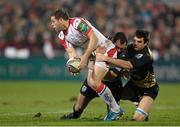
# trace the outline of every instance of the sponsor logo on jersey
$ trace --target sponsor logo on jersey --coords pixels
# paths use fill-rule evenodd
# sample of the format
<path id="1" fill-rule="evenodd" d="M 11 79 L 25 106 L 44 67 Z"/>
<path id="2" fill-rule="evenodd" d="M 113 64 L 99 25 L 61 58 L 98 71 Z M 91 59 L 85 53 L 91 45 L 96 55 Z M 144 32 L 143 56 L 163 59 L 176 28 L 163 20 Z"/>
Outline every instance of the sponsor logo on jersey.
<path id="1" fill-rule="evenodd" d="M 85 33 L 90 29 L 88 25 L 86 23 L 80 22 L 78 26 L 78 30 L 83 33 Z"/>

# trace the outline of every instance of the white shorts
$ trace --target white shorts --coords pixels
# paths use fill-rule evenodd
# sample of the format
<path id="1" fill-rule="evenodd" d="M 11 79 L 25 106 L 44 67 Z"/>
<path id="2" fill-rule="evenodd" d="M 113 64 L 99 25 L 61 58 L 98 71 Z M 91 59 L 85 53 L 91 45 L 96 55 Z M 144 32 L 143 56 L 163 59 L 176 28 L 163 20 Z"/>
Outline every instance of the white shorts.
<path id="1" fill-rule="evenodd" d="M 114 58 L 117 58 L 117 49 L 116 49 L 114 44 L 112 43 L 110 43 L 107 47 L 107 49 L 105 53 L 103 54 L 106 56 Z M 106 70 L 107 72 L 109 69 L 109 64 L 106 62 L 99 62 L 95 61 L 95 66 L 98 66 Z"/>

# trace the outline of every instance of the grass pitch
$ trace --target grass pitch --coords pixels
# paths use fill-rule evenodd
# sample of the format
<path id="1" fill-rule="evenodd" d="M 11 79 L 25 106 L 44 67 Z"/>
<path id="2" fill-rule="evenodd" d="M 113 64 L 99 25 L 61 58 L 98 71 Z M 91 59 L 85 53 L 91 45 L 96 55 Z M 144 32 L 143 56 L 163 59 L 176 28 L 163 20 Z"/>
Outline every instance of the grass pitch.
<path id="1" fill-rule="evenodd" d="M 44 81 L 0 81 L 0 126 L 11 126 L 13 125 L 18 126 L 24 125 L 22 126 L 50 126 L 72 126 L 70 125 L 79 126 L 112 126 L 114 125 L 119 126 L 123 126 L 127 125 L 132 126 L 150 126 L 152 125 L 165 126 L 163 125 L 170 126 L 180 125 L 180 100 L 179 102 L 180 94 L 180 84 L 160 84 L 160 91 L 158 96 L 153 106 L 152 110 L 150 114 L 150 120 L 147 122 L 136 122 L 130 121 L 133 113 L 136 107 L 132 103 L 128 101 L 122 101 L 121 106 L 126 110 L 126 114 L 117 121 L 110 122 L 106 122 L 102 121 L 102 120 L 106 113 L 106 106 L 104 102 L 99 98 L 94 99 L 88 106 L 82 115 L 80 119 L 74 120 L 60 120 L 59 118 L 63 115 L 72 111 L 72 107 L 77 96 L 78 95 L 81 84 L 80 82 L 76 82 Z M 42 115 L 38 117 L 34 117 L 37 113 L 41 113 Z"/>

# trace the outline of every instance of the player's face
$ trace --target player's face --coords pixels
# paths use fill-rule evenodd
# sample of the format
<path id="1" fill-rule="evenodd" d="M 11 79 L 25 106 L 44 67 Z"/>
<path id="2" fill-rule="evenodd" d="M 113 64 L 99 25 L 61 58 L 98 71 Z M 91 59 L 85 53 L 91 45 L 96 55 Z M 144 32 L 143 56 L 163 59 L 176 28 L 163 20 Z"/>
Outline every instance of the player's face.
<path id="1" fill-rule="evenodd" d="M 65 30 L 65 27 L 64 27 L 62 19 L 59 19 L 59 20 L 54 17 L 56 16 L 51 16 L 51 25 L 54 30 L 58 32 L 62 31 L 60 30 Z"/>
<path id="2" fill-rule="evenodd" d="M 121 44 L 123 43 L 120 42 L 120 40 L 118 40 L 114 43 L 115 45 L 118 49 L 118 51 L 119 51 L 126 48 L 126 43 Z"/>
<path id="3" fill-rule="evenodd" d="M 144 38 L 137 38 L 135 35 L 133 43 L 134 50 L 138 51 L 143 49 L 145 45 L 144 40 Z"/>

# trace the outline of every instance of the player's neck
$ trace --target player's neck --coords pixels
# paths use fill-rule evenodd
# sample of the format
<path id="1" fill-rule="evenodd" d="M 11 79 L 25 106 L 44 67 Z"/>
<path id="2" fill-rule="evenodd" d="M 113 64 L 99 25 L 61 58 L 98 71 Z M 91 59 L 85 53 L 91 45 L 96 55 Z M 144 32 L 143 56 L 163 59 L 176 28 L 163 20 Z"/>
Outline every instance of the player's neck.
<path id="1" fill-rule="evenodd" d="M 65 20 L 67 21 L 64 21 L 64 25 L 67 30 L 69 26 L 69 20 Z"/>

